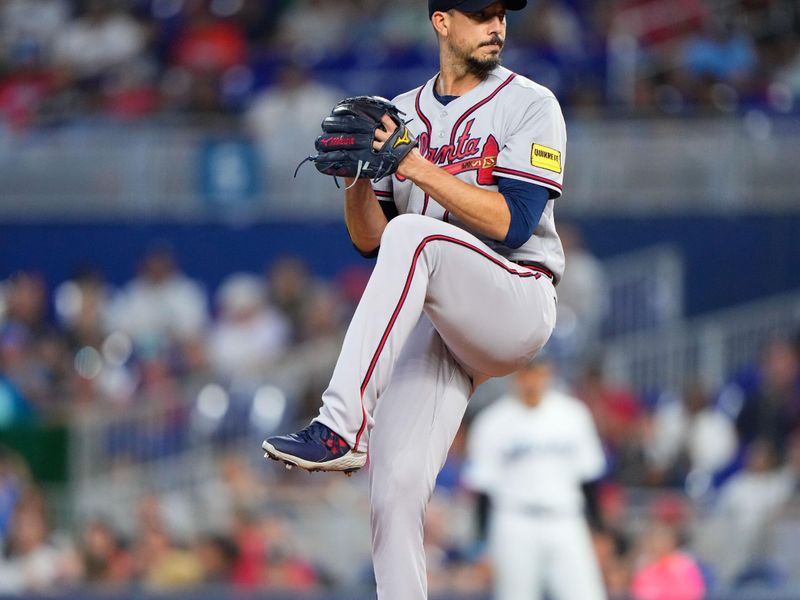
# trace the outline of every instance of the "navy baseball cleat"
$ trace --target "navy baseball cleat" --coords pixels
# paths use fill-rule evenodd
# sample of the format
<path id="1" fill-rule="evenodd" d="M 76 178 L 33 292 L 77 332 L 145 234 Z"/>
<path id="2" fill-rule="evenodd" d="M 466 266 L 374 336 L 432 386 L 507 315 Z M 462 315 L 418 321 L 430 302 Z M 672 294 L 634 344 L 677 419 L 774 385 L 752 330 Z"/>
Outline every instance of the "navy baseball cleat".
<path id="1" fill-rule="evenodd" d="M 318 422 L 312 422 L 309 426 L 295 433 L 279 436 L 272 436 L 263 442 L 262 447 L 266 452 L 265 457 L 284 462 L 288 468 L 296 466 L 312 472 L 319 471 L 342 471 L 349 475 L 365 465 L 367 453 L 353 451 L 343 438 L 326 426 Z"/>

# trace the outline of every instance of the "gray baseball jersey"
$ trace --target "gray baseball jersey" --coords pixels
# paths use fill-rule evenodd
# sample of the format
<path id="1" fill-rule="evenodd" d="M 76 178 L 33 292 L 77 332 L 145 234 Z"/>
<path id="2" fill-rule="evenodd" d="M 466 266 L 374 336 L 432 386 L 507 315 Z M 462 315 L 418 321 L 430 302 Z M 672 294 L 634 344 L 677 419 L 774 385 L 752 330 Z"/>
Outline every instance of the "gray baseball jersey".
<path id="1" fill-rule="evenodd" d="M 497 67 L 483 82 L 466 94 L 443 106 L 434 95 L 435 76 L 421 87 L 397 96 L 392 102 L 407 115 L 409 129 L 419 140 L 423 156 L 465 182 L 487 190 L 498 191 L 496 177 L 504 177 L 543 186 L 550 191 L 550 199 L 532 237 L 519 248 L 512 249 L 499 242 L 470 231 L 499 254 L 513 261 L 522 260 L 538 262 L 551 270 L 558 280 L 564 271 L 564 254 L 555 226 L 553 211 L 554 200 L 561 196 L 565 161 L 566 129 L 559 103 L 550 90 L 503 67 Z M 469 230 L 412 182 L 396 175 L 375 184 L 375 191 L 380 200 L 394 202 L 400 213 L 416 213 L 437 218 Z"/>

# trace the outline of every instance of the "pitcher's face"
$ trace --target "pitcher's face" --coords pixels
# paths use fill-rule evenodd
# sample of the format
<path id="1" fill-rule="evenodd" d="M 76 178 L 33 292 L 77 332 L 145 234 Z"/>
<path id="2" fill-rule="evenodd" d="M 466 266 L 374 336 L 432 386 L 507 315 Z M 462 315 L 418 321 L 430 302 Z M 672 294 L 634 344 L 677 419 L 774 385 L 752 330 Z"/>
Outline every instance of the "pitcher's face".
<path id="1" fill-rule="evenodd" d="M 442 38 L 442 43 L 447 44 L 453 56 L 467 67 L 468 71 L 480 75 L 484 75 L 500 64 L 500 58 L 506 35 L 506 10 L 502 2 L 497 2 L 477 13 L 468 13 L 452 10 L 445 14 L 446 18 L 445 25 L 447 29 L 447 35 Z"/>

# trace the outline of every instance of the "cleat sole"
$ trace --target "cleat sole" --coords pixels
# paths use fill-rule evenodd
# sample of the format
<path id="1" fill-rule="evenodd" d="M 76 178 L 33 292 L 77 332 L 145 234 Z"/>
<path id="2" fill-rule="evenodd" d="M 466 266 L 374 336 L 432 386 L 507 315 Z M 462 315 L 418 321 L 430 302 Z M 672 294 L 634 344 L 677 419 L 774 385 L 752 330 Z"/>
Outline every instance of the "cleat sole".
<path id="1" fill-rule="evenodd" d="M 319 463 L 308 461 L 292 455 L 281 452 L 265 441 L 262 445 L 266 457 L 284 463 L 288 470 L 295 466 L 310 472 L 335 471 L 344 472 L 348 477 L 363 467 L 366 462 L 366 453 L 361 453 L 350 451 L 341 457 L 324 463 Z"/>

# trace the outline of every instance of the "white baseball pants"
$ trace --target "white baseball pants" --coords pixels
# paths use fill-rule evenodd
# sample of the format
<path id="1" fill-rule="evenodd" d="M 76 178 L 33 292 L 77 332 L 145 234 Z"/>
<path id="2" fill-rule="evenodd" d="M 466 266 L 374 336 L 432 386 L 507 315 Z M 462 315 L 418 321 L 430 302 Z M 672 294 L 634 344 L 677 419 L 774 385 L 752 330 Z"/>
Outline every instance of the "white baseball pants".
<path id="1" fill-rule="evenodd" d="M 425 509 L 473 389 L 489 377 L 507 375 L 531 359 L 543 346 L 552 332 L 556 316 L 555 290 L 548 276 L 506 260 L 465 230 L 429 217 L 409 214 L 394 218 L 384 231 L 377 263 L 347 332 L 339 358 L 317 419 L 341 435 L 351 446 L 361 451 L 369 449 L 373 556 L 379 600 L 425 600 L 428 596 L 422 534 Z"/>
<path id="2" fill-rule="evenodd" d="M 601 574 L 597 562 L 588 527 L 582 515 L 547 515 L 535 516 L 509 511 L 495 511 L 492 517 L 490 548 L 495 586 L 494 600 L 542 600 L 546 597 L 555 600 L 605 600 L 606 596 Z"/>

